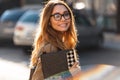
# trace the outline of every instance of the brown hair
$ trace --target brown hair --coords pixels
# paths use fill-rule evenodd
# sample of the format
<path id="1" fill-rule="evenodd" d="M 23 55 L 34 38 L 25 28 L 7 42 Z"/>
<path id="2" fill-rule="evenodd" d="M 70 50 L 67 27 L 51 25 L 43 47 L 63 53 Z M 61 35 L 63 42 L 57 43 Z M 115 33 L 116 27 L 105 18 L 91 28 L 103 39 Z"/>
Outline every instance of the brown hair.
<path id="1" fill-rule="evenodd" d="M 74 21 L 74 17 L 72 12 L 68 5 L 63 1 L 57 0 L 50 0 L 44 7 L 40 16 L 41 16 L 40 20 L 40 24 L 38 29 L 37 29 L 38 31 L 35 38 L 33 46 L 34 48 L 32 53 L 32 57 L 31 59 L 33 66 L 35 62 L 36 64 L 36 59 L 38 56 L 39 52 L 43 46 L 44 46 L 46 42 L 49 42 L 56 47 L 60 48 L 61 49 L 72 49 L 76 47 L 77 39 L 76 29 L 75 26 Z M 60 32 L 53 29 L 49 23 L 50 23 L 50 17 L 52 12 L 55 5 L 63 5 L 67 8 L 70 13 L 71 17 L 71 24 L 69 28 L 64 34 Z M 62 42 L 62 37 L 64 37 L 64 42 Z"/>

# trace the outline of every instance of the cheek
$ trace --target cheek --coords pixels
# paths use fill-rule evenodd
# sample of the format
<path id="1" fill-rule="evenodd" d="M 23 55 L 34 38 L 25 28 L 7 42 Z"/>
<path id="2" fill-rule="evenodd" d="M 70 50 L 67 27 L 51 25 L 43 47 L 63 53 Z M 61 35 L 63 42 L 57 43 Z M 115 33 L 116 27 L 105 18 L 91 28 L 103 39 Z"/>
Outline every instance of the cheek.
<path id="1" fill-rule="evenodd" d="M 71 24 L 71 21 L 68 21 L 67 28 L 69 28 Z"/>
<path id="2" fill-rule="evenodd" d="M 53 28 L 57 26 L 55 25 L 59 24 L 55 21 L 51 19 L 50 22 L 50 24 Z"/>
<path id="3" fill-rule="evenodd" d="M 68 21 L 68 25 L 70 26 L 71 25 L 71 21 L 72 20 Z"/>

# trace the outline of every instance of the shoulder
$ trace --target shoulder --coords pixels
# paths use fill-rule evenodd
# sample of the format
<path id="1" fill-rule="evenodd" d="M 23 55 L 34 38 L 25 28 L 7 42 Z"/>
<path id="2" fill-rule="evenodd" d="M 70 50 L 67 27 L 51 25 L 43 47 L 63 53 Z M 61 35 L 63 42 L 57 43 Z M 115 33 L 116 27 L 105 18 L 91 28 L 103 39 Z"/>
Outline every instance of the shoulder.
<path id="1" fill-rule="evenodd" d="M 43 52 L 49 53 L 50 52 L 54 52 L 58 51 L 58 48 L 53 45 L 49 43 L 48 43 L 44 45 L 41 50 Z"/>

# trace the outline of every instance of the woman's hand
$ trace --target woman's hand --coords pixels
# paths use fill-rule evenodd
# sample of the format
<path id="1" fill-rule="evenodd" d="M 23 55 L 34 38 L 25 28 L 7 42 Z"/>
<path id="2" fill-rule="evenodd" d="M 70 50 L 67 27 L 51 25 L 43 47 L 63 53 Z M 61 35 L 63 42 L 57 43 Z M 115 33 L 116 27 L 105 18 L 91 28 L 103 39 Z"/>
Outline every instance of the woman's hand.
<path id="1" fill-rule="evenodd" d="M 69 69 L 79 68 L 80 70 L 79 62 L 75 62 L 75 64 Z"/>
<path id="2" fill-rule="evenodd" d="M 75 64 L 71 67 L 69 71 L 73 73 L 74 72 L 76 72 L 76 70 L 79 71 L 81 70 L 79 64 L 79 62 L 75 62 Z"/>
<path id="3" fill-rule="evenodd" d="M 79 62 L 75 62 L 75 63 L 69 70 L 72 75 L 72 80 L 78 80 L 80 79 L 76 79 L 76 75 L 82 74 L 81 73 L 81 69 L 79 65 Z"/>

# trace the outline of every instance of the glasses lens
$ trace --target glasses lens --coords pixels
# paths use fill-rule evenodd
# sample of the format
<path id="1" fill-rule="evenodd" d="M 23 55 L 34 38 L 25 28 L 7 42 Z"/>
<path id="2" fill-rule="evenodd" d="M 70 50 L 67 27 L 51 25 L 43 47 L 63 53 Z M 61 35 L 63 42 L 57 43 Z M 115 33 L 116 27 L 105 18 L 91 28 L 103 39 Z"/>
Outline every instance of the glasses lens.
<path id="1" fill-rule="evenodd" d="M 57 13 L 58 14 L 54 14 L 54 19 L 58 21 L 59 20 L 61 19 L 61 14 Z"/>
<path id="2" fill-rule="evenodd" d="M 52 15 L 56 21 L 60 21 L 62 19 L 62 15 L 63 16 L 65 20 L 71 19 L 70 18 L 70 13 L 68 12 L 64 12 L 64 14 L 56 13 Z"/>
<path id="3" fill-rule="evenodd" d="M 64 13 L 63 15 L 66 20 L 69 19 L 70 19 L 70 15 L 69 12 Z"/>

